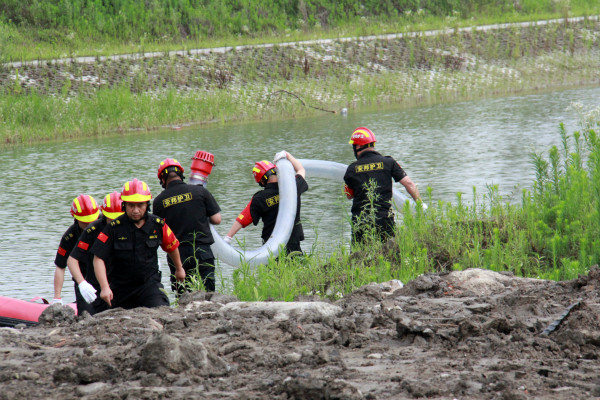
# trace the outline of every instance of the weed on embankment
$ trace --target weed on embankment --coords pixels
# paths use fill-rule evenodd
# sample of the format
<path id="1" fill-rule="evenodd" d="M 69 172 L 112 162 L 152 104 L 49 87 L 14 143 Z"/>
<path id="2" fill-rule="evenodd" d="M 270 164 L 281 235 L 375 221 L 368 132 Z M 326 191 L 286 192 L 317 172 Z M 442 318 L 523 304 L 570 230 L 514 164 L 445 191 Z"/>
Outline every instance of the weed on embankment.
<path id="1" fill-rule="evenodd" d="M 341 40 L 312 44 L 234 48 L 216 52 L 192 53 L 141 58 L 99 59 L 93 62 L 70 61 L 25 63 L 17 67 L 5 64 L 0 67 L 0 135 L 2 143 L 24 143 L 69 138 L 111 135 L 165 127 L 232 121 L 291 118 L 347 108 L 365 108 L 390 104 L 408 107 L 419 105 L 474 99 L 525 91 L 539 91 L 597 83 L 597 71 L 600 66 L 600 24 L 597 19 L 584 19 L 570 24 L 558 23 L 485 30 L 455 31 L 431 35 L 417 34 L 365 40 Z"/>

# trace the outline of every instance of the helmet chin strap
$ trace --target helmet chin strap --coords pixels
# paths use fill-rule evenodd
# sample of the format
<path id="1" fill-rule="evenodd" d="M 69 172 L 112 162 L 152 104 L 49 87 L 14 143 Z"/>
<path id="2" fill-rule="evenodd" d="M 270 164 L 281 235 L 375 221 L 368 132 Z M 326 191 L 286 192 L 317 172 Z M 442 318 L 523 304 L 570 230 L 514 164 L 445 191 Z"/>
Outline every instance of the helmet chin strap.
<path id="1" fill-rule="evenodd" d="M 260 180 L 259 184 L 261 187 L 265 187 L 268 182 L 269 177 L 275 175 L 277 175 L 276 174 L 273 169 L 269 169 L 271 170 L 266 171 L 262 178 Z"/>
<path id="2" fill-rule="evenodd" d="M 268 177 L 266 173 L 260 180 L 260 182 L 258 184 L 262 187 L 266 187 L 266 185 L 268 182 Z"/>
<path id="3" fill-rule="evenodd" d="M 374 147 L 372 143 L 369 144 L 361 146 L 356 145 L 352 145 L 354 154 L 356 159 L 358 159 L 358 153 L 361 151 L 371 147 Z"/>
<path id="4" fill-rule="evenodd" d="M 182 172 L 178 169 L 178 171 L 174 171 L 174 167 L 169 167 L 165 169 L 161 175 L 160 182 L 161 187 L 165 189 L 166 189 L 167 185 L 168 182 L 171 176 L 174 176 L 170 173 L 175 172 L 176 174 L 183 182 L 185 178 Z"/>

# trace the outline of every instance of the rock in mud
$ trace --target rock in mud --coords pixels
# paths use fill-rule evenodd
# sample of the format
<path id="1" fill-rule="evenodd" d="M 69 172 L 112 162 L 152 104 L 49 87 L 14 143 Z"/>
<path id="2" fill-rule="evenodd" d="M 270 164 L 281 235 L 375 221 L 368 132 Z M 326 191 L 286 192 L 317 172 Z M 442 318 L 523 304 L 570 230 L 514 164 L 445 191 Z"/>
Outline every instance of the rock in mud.
<path id="1" fill-rule="evenodd" d="M 294 377 L 286 377 L 281 386 L 280 390 L 288 396 L 288 398 L 299 400 L 357 400 L 364 399 L 364 397 L 358 388 L 345 381 L 337 379 L 325 380 L 312 378 L 309 376 L 298 376 Z"/>
<path id="2" fill-rule="evenodd" d="M 57 303 L 50 306 L 45 309 L 40 316 L 38 320 L 39 324 L 50 325 L 67 325 L 75 322 L 76 318 L 75 311 L 71 307 L 62 305 Z"/>
<path id="3" fill-rule="evenodd" d="M 227 367 L 226 363 L 211 351 L 207 350 L 203 344 L 189 340 L 176 338 L 163 332 L 155 332 L 148 340 L 146 344 L 140 350 L 139 370 L 164 376 L 168 373 L 181 373 L 195 368 L 201 376 L 219 376 L 227 373 Z"/>

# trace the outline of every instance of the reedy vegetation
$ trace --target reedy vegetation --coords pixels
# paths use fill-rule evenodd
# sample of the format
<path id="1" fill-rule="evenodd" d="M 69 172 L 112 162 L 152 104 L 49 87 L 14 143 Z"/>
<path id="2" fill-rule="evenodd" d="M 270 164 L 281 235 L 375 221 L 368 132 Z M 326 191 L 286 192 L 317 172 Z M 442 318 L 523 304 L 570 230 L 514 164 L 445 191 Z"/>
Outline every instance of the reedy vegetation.
<path id="1" fill-rule="evenodd" d="M 532 154 L 532 166 L 537 171 L 533 191 L 523 190 L 520 204 L 513 204 L 503 199 L 498 193 L 497 186 L 490 186 L 483 196 L 474 193 L 474 204 L 463 204 L 459 193 L 456 204 L 445 202 L 432 203 L 430 187 L 424 201 L 430 205 L 425 211 L 420 204 L 414 209 L 405 204 L 401 224 L 397 224 L 395 238 L 384 244 L 375 239 L 362 246 L 354 247 L 351 252 L 341 243 L 333 252 L 315 251 L 309 256 L 271 260 L 268 264 L 255 269 L 245 266 L 235 271 L 232 282 L 224 281 L 224 290 L 231 291 L 243 300 L 264 300 L 269 298 L 288 301 L 303 295 L 317 295 L 334 299 L 368 283 L 398 279 L 405 282 L 425 273 L 478 268 L 513 272 L 516 276 L 557 280 L 573 279 L 588 272 L 590 267 L 600 261 L 600 138 L 597 134 L 600 118 L 600 107 L 587 113 L 581 129 L 569 134 L 561 123 L 562 148 L 552 147 L 547 154 Z"/>

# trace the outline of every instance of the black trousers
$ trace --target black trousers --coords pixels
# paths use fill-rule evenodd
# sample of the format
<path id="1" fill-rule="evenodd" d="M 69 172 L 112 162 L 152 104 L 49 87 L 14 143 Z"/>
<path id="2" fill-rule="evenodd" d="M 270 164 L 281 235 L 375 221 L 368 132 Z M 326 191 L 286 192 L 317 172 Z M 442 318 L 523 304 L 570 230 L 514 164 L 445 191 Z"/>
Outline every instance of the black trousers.
<path id="1" fill-rule="evenodd" d="M 291 241 L 286 244 L 286 250 L 288 255 L 294 253 L 294 256 L 299 256 L 303 254 L 299 241 L 297 241 L 291 242 Z"/>
<path id="2" fill-rule="evenodd" d="M 180 243 L 179 250 L 180 256 L 186 275 L 186 282 L 190 282 L 190 276 L 194 274 L 199 274 L 203 282 L 206 291 L 211 292 L 215 292 L 215 260 L 210 245 L 200 244 Z M 185 284 L 178 283 L 175 277 L 175 266 L 169 257 L 167 260 L 171 274 L 170 278 L 172 290 L 179 295 L 186 291 Z"/>
<path id="3" fill-rule="evenodd" d="M 286 244 L 286 253 L 289 257 L 290 255 L 293 257 L 304 255 L 299 241 L 291 241 Z M 263 246 L 266 242 L 263 238 Z M 279 257 L 276 258 L 279 259 Z"/>
<path id="4" fill-rule="evenodd" d="M 133 285 L 115 287 L 111 286 L 113 294 L 112 308 L 121 307 L 125 309 L 131 309 L 139 307 L 145 307 L 150 308 L 170 305 L 169 299 L 164 291 L 164 287 L 161 282 L 161 274 L 159 270 L 157 273 L 148 278 L 146 281 Z"/>
<path id="5" fill-rule="evenodd" d="M 376 218 L 374 227 L 372 224 L 359 223 L 359 218 L 354 215 L 352 219 L 353 223 L 353 243 L 364 243 L 369 235 L 374 233 L 376 239 L 377 237 L 382 243 L 395 235 L 394 229 L 395 225 L 394 218 Z"/>

